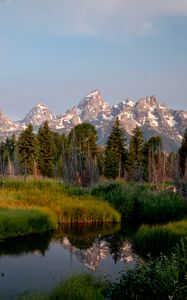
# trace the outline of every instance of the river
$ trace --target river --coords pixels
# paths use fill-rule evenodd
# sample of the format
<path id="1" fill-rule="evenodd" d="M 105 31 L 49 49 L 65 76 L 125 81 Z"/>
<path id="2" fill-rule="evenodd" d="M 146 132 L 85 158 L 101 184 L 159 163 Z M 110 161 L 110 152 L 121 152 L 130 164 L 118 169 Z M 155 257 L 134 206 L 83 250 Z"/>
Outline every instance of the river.
<path id="1" fill-rule="evenodd" d="M 73 275 L 87 273 L 92 273 L 94 276 L 105 277 L 111 280 L 114 280 L 119 277 L 119 272 L 128 267 L 131 268 L 135 265 L 135 256 L 132 250 L 129 233 L 121 230 L 120 225 L 86 226 L 64 226 L 58 231 L 50 235 L 35 236 L 10 240 L 0 243 L 0 295 L 2 299 L 12 299 L 21 294 L 33 292 L 48 292 L 59 282 Z"/>

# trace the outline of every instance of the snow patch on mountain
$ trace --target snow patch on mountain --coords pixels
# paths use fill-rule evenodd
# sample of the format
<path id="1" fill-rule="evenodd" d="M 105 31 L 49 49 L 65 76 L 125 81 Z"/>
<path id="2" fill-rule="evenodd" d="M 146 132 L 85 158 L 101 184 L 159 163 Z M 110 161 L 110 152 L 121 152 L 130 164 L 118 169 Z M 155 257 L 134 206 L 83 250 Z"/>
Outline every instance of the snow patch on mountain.
<path id="1" fill-rule="evenodd" d="M 34 128 L 37 127 L 42 126 L 40 125 L 46 121 L 46 120 L 50 122 L 51 121 L 57 118 L 56 117 L 53 113 L 52 113 L 49 111 L 47 106 L 41 103 L 35 105 L 31 110 L 26 116 L 23 120 L 19 121 L 18 124 L 24 127 L 25 127 L 29 124 L 32 124 Z"/>
<path id="2" fill-rule="evenodd" d="M 141 98 L 137 101 L 133 101 L 130 97 L 111 107 L 103 98 L 101 93 L 98 89 L 91 92 L 81 99 L 79 103 L 64 113 L 56 116 L 50 112 L 45 104 L 39 103 L 29 112 L 23 120 L 16 122 L 11 121 L 0 112 L 0 139 L 4 138 L 14 132 L 19 133 L 30 123 L 34 126 L 35 132 L 47 119 L 51 129 L 60 133 L 67 133 L 75 126 L 83 122 L 88 122 L 92 124 L 96 127 L 98 134 L 98 142 L 102 144 L 106 142 L 108 136 L 115 119 L 118 117 L 129 138 L 136 126 L 140 126 L 143 133 L 146 139 L 150 138 L 151 136 L 160 135 L 163 141 L 164 148 L 167 150 L 177 150 L 180 145 L 184 132 L 187 127 L 187 112 L 180 110 L 174 110 L 170 109 L 164 104 L 159 103 L 159 102 L 155 96 L 149 96 Z"/>

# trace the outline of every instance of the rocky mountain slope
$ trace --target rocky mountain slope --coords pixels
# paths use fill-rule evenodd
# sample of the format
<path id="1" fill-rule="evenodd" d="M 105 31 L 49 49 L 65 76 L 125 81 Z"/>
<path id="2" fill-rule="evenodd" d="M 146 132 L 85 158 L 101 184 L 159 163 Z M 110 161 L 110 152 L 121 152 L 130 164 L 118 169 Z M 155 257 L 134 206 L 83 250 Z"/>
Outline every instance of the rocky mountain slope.
<path id="1" fill-rule="evenodd" d="M 56 116 L 48 110 L 47 106 L 41 103 L 36 105 L 26 116 L 23 120 L 15 122 L 11 121 L 0 112 L 0 138 L 3 139 L 14 132 L 18 133 L 22 131 L 29 123 L 33 124 L 34 129 L 37 131 L 44 121 L 48 120 L 50 128 L 61 133 L 70 131 L 74 126 L 83 122 L 89 122 L 96 127 L 98 134 L 98 141 L 101 145 L 105 143 L 111 128 L 116 117 L 118 117 L 122 125 L 126 131 L 128 138 L 132 133 L 132 131 L 137 125 L 140 126 L 146 139 L 154 135 L 159 135 L 162 139 L 165 150 L 176 151 L 180 145 L 184 131 L 187 127 L 187 112 L 180 110 L 174 110 L 169 108 L 164 104 L 159 103 L 155 96 L 146 97 L 142 98 L 136 102 L 128 98 L 111 107 L 103 98 L 99 90 L 95 90 L 82 99 L 78 104 L 64 113 Z"/>

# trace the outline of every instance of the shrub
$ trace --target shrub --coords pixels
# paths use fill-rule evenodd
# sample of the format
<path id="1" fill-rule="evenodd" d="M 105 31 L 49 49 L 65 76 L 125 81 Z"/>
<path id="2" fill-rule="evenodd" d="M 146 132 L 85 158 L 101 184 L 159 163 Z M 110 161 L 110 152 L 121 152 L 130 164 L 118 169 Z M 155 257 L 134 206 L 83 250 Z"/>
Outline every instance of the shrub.
<path id="1" fill-rule="evenodd" d="M 162 255 L 155 259 L 150 258 L 148 262 L 139 262 L 133 270 L 128 270 L 122 274 L 118 281 L 114 283 L 111 287 L 108 297 L 108 299 L 117 300 L 123 299 L 154 300 L 167 300 L 165 299 L 182 300 L 187 299 L 187 279 L 186 275 L 187 265 L 187 239 L 183 240 L 176 250 L 176 253 L 169 257 Z M 181 262 L 184 266 L 181 272 Z"/>

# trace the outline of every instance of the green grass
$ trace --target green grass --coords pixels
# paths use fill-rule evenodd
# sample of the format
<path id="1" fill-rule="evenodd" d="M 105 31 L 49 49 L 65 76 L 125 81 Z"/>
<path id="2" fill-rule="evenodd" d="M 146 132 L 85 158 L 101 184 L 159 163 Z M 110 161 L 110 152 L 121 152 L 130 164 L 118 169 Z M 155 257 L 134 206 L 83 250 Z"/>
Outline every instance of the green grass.
<path id="1" fill-rule="evenodd" d="M 176 245 L 176 244 L 180 242 L 181 238 L 186 237 L 187 237 L 187 219 L 175 222 L 171 222 L 167 224 L 163 225 L 153 225 L 155 226 L 143 225 L 141 226 L 135 235 L 134 240 L 134 247 L 137 252 L 146 257 L 149 252 L 152 256 L 156 256 L 160 254 L 160 253 L 169 254 Z"/>
<path id="2" fill-rule="evenodd" d="M 149 185 L 145 184 L 139 184 L 127 183 L 116 182 L 112 183 L 99 186 L 93 189 L 91 193 L 98 198 L 103 199 L 107 201 L 116 209 L 122 214 L 123 218 L 126 222 L 139 223 L 139 224 L 144 223 L 152 224 L 161 223 L 166 223 L 170 221 L 179 220 L 184 218 L 187 214 L 187 202 L 179 195 L 170 191 L 164 191 L 160 192 L 150 191 Z"/>
<path id="3" fill-rule="evenodd" d="M 103 300 L 105 299 L 101 292 L 101 288 L 99 288 L 97 284 L 94 281 L 91 276 L 87 275 L 83 275 L 78 277 L 73 277 L 58 285 L 52 292 L 49 297 L 49 300 L 57 300 L 61 299 L 68 300 L 89 300 L 87 299 L 94 300 Z"/>
<path id="4" fill-rule="evenodd" d="M 7 238 L 12 238 L 18 236 L 22 236 L 28 234 L 38 234 L 46 232 L 48 232 L 55 229 L 56 225 L 53 221 L 53 220 L 49 218 L 48 214 L 42 211 L 29 209 L 13 209 L 1 208 L 0 211 L 0 240 L 3 240 Z"/>
<path id="5" fill-rule="evenodd" d="M 17 300 L 71 300 L 103 300 L 105 299 L 103 295 L 102 296 L 102 291 L 101 284 L 97 283 L 91 276 L 87 275 L 79 275 L 81 276 L 73 277 L 63 282 L 58 284 L 49 295 L 42 295 L 38 294 L 24 295 L 23 296 L 16 299 Z"/>
<path id="6" fill-rule="evenodd" d="M 120 214 L 105 201 L 101 201 L 87 194 L 79 193 L 79 195 L 70 195 L 70 188 L 68 189 L 60 182 L 53 180 L 35 180 L 31 179 L 26 181 L 16 179 L 12 180 L 8 179 L 4 180 L 0 179 L 0 209 L 10 209 L 8 210 L 2 210 L 2 223 L 5 227 L 3 230 L 3 225 L 0 226 L 0 231 L 2 227 L 2 238 L 7 232 L 7 236 L 15 236 L 16 232 L 22 235 L 22 227 L 24 232 L 33 233 L 47 230 L 47 226 L 51 221 L 52 228 L 56 228 L 59 224 L 68 223 L 103 223 L 112 222 L 116 223 L 120 222 L 121 218 Z M 34 224 L 32 224 L 30 217 L 32 211 Z M 44 217 L 47 223 L 45 228 L 43 223 Z M 15 231 L 11 228 L 15 226 Z M 21 228 L 16 224 L 20 223 L 20 227 Z"/>

